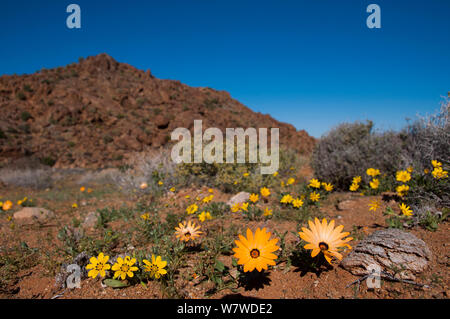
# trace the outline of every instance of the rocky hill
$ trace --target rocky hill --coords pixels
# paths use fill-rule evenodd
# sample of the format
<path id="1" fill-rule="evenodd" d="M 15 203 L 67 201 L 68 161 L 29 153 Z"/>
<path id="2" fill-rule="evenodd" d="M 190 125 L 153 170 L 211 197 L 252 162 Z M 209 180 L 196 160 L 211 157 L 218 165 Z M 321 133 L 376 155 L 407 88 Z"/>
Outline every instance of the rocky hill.
<path id="1" fill-rule="evenodd" d="M 112 167 L 125 164 L 137 153 L 149 151 L 166 146 L 170 141 L 170 134 L 176 127 L 186 127 L 192 130 L 194 119 L 203 119 L 203 128 L 214 127 L 224 129 L 228 127 L 280 127 L 280 143 L 308 154 L 314 145 L 314 139 L 304 131 L 298 131 L 291 125 L 277 121 L 268 115 L 256 113 L 232 98 L 227 92 L 206 88 L 194 88 L 183 84 L 178 81 L 157 79 L 148 71 L 139 70 L 125 63 L 119 63 L 106 54 L 100 54 L 63 67 L 52 69 L 43 69 L 32 75 L 4 75 L 0 77 L 0 162 L 2 166 L 24 157 L 39 159 L 41 163 L 57 167 L 82 167 L 89 168 Z"/>

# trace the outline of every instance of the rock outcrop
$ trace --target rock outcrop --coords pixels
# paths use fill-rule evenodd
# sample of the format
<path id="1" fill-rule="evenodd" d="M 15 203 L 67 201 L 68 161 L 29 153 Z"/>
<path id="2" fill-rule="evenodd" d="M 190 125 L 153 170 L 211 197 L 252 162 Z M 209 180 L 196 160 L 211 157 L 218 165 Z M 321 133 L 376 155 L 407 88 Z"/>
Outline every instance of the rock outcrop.
<path id="1" fill-rule="evenodd" d="M 393 276 L 403 279 L 415 279 L 416 275 L 419 274 L 426 269 L 431 258 L 431 253 L 426 243 L 412 234 L 398 229 L 387 229 L 375 232 L 366 238 L 360 241 L 351 253 L 343 259 L 340 265 L 345 269 L 355 275 L 364 275 L 368 274 L 367 268 L 371 265 L 379 266 L 381 270 Z"/>
<path id="2" fill-rule="evenodd" d="M 77 167 L 94 168 L 116 167 L 130 162 L 136 154 L 157 149 L 170 143 L 170 134 L 175 128 L 182 127 L 190 129 L 192 134 L 194 120 L 203 120 L 203 130 L 212 127 L 223 129 L 243 127 L 267 128 L 276 127 L 280 128 L 280 144 L 304 153 L 310 153 L 316 140 L 303 131 L 298 131 L 291 125 L 277 121 L 268 115 L 254 112 L 231 97 L 227 92 L 206 88 L 198 88 L 190 87 L 177 81 L 157 79 L 148 72 L 137 69 L 127 64 L 118 62 L 106 54 L 100 54 L 63 67 L 52 69 L 43 69 L 36 73 L 28 75 L 4 75 L 0 77 L 0 107 L 2 111 L 0 122 L 0 165 L 10 164 L 23 157 L 35 157 L 48 166 L 71 168 Z"/>

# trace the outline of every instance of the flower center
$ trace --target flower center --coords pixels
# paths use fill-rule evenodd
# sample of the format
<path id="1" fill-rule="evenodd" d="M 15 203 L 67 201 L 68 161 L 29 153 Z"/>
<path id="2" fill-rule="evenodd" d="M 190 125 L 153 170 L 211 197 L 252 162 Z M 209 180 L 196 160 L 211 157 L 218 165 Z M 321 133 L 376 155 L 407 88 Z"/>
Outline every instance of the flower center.
<path id="1" fill-rule="evenodd" d="M 185 237 L 190 238 L 191 236 L 191 234 L 188 230 L 185 234 Z"/>
<path id="2" fill-rule="evenodd" d="M 122 265 L 122 271 L 124 272 L 128 272 L 129 268 L 129 266 L 127 265 Z"/>
<path id="3" fill-rule="evenodd" d="M 329 249 L 329 248 L 328 244 L 324 242 L 320 242 L 319 245 L 319 249 L 320 247 L 321 251 L 325 251 Z"/>
<path id="4" fill-rule="evenodd" d="M 157 265 L 154 265 L 154 264 L 150 266 L 150 272 L 153 273 L 157 272 L 158 270 L 158 269 Z"/>
<path id="5" fill-rule="evenodd" d="M 260 251 L 258 249 L 254 249 L 250 251 L 250 256 L 253 258 L 258 258 L 260 255 Z"/>
<path id="6" fill-rule="evenodd" d="M 96 265 L 96 269 L 99 271 L 101 271 L 102 270 L 104 265 L 100 263 Z"/>

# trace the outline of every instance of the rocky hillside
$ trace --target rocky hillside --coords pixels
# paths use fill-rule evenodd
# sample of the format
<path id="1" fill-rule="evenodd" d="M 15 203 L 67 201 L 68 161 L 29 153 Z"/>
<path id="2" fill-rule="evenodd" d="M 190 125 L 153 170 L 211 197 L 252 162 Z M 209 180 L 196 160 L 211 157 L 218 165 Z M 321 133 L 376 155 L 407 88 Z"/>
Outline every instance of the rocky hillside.
<path id="1" fill-rule="evenodd" d="M 223 130 L 227 127 L 280 127 L 280 143 L 305 153 L 311 152 L 315 140 L 304 131 L 298 131 L 291 125 L 278 122 L 268 115 L 256 113 L 232 98 L 227 92 L 206 88 L 192 88 L 177 81 L 156 79 L 149 71 L 139 70 L 125 63 L 119 63 L 106 54 L 100 54 L 63 67 L 52 69 L 43 69 L 35 74 L 18 76 L 0 76 L 0 164 L 5 165 L 23 157 L 38 159 L 44 164 L 59 167 L 83 167 L 90 168 L 111 167 L 122 165 L 139 153 L 168 146 L 171 131 L 178 127 L 185 127 L 193 129 L 193 119 L 203 119 L 203 129 L 209 127 L 217 127 Z"/>

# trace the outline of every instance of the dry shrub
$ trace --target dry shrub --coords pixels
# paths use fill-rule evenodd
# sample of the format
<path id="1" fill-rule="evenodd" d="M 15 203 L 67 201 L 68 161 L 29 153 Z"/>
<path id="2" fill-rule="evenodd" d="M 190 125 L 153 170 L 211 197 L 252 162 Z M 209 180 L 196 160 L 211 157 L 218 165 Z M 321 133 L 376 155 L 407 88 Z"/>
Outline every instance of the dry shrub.
<path id="1" fill-rule="evenodd" d="M 419 117 L 419 119 L 406 127 L 401 133 L 407 136 L 408 151 L 412 165 L 419 169 L 430 168 L 430 164 L 432 160 L 437 160 L 443 163 L 444 167 L 448 167 L 450 163 L 450 100 L 446 99 L 441 105 L 440 111 L 434 114 L 424 117 Z"/>
<path id="2" fill-rule="evenodd" d="M 365 123 L 344 123 L 333 129 L 318 142 L 312 154 L 312 166 L 315 171 L 315 175 L 322 180 L 333 183 L 338 189 L 347 190 L 354 176 L 361 176 L 367 180 L 366 169 L 371 167 L 380 169 L 383 175 L 394 176 L 395 172 L 412 165 L 416 172 L 422 172 L 426 168 L 432 171 L 431 160 L 437 160 L 443 163 L 444 169 L 449 170 L 450 166 L 450 126 L 449 121 L 450 103 L 447 98 L 442 104 L 440 111 L 435 114 L 424 117 L 420 117 L 414 122 L 408 125 L 398 133 L 390 131 L 384 132 L 373 132 L 373 123 L 369 121 Z M 415 205 L 422 205 L 426 202 L 432 203 L 437 206 L 450 207 L 450 187 L 449 178 L 444 181 L 429 183 L 417 182 L 408 193 L 408 203 Z"/>
<path id="3" fill-rule="evenodd" d="M 392 174 L 404 164 L 406 156 L 404 148 L 404 141 L 399 135 L 393 132 L 385 132 L 383 133 L 373 132 L 373 123 L 369 121 L 365 123 L 358 122 L 354 123 L 344 123 L 331 130 L 328 134 L 320 139 L 313 151 L 311 163 L 317 177 L 324 181 L 333 183 L 339 189 L 348 190 L 349 184 L 354 176 L 360 176 L 365 177 L 365 172 L 367 168 L 372 167 L 380 169 L 383 173 Z"/>
<path id="4" fill-rule="evenodd" d="M 407 145 L 410 162 L 413 167 L 421 172 L 425 169 L 432 171 L 431 161 L 436 160 L 442 163 L 444 169 L 450 171 L 450 102 L 447 98 L 441 105 L 440 111 L 434 114 L 425 117 L 421 117 L 416 121 L 405 128 L 402 133 L 407 136 Z M 428 183 L 420 183 L 408 192 L 408 199 L 411 204 L 418 206 L 426 202 L 428 205 L 436 207 L 450 207 L 450 185 L 449 178 L 439 181 L 434 180 Z"/>
<path id="5" fill-rule="evenodd" d="M 170 150 L 165 149 L 151 154 L 141 154 L 135 157 L 127 169 L 111 169 L 105 170 L 98 175 L 93 179 L 98 181 L 99 177 L 107 183 L 112 184 L 127 192 L 140 189 L 140 185 L 144 182 L 148 184 L 148 188 L 139 191 L 146 193 L 153 193 L 158 192 L 179 184 L 178 178 L 175 174 L 175 165 L 170 156 Z M 164 181 L 164 186 L 162 187 L 158 185 L 158 181 Z"/>
<path id="6" fill-rule="evenodd" d="M 31 168 L 25 169 L 4 168 L 0 170 L 0 181 L 9 186 L 24 187 L 28 188 L 41 189 L 45 189 L 51 187 L 53 183 L 52 178 L 52 169 L 35 169 Z"/>

